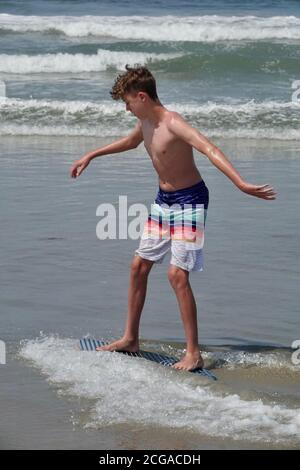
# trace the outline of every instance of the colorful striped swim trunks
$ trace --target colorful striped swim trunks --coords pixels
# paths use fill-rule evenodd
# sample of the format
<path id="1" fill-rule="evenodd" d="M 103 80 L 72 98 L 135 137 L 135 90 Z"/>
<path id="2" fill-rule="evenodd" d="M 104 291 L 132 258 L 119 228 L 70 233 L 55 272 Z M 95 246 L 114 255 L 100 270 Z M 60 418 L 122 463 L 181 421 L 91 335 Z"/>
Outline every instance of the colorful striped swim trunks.
<path id="1" fill-rule="evenodd" d="M 157 263 L 161 263 L 169 250 L 171 250 L 171 264 L 175 265 L 187 271 L 203 271 L 203 257 L 204 231 L 209 201 L 209 192 L 203 180 L 202 181 L 190 187 L 171 192 L 167 192 L 159 188 L 154 204 L 152 204 L 150 214 L 144 228 L 139 247 L 135 252 L 139 256 Z"/>

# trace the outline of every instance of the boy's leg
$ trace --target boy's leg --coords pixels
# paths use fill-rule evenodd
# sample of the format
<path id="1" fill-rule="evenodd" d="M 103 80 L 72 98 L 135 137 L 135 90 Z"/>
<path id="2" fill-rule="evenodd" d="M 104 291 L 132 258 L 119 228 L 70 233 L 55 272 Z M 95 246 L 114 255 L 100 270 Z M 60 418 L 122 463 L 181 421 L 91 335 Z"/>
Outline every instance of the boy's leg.
<path id="1" fill-rule="evenodd" d="M 119 350 L 123 350 L 135 352 L 139 350 L 139 343 L 138 336 L 140 319 L 145 300 L 147 287 L 148 276 L 154 262 L 149 260 L 144 259 L 137 255 L 133 259 L 131 265 L 130 278 L 128 294 L 128 310 L 125 331 L 123 337 L 119 340 L 102 347 L 98 347 L 97 350 L 107 350 L 112 351 Z"/>
<path id="2" fill-rule="evenodd" d="M 172 366 L 172 367 L 180 369 L 191 370 L 203 367 L 203 359 L 202 359 L 198 343 L 197 312 L 196 302 L 189 281 L 189 272 L 174 265 L 171 265 L 168 273 L 169 280 L 175 292 L 180 310 L 185 332 L 187 344 L 187 348 L 186 354 L 183 359 Z"/>
<path id="3" fill-rule="evenodd" d="M 128 292 L 128 310 L 127 319 L 124 336 L 127 338 L 138 342 L 140 319 L 146 296 L 148 276 L 152 267 L 155 262 L 144 259 L 137 255 L 133 259 L 131 266 L 130 280 Z"/>

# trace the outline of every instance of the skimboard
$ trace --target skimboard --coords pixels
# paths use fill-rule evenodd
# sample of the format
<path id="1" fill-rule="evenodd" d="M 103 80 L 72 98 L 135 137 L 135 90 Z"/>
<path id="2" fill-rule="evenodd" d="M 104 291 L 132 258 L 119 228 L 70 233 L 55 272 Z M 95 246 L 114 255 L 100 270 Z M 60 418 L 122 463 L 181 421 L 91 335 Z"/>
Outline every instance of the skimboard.
<path id="1" fill-rule="evenodd" d="M 157 363 L 166 366 L 171 366 L 180 360 L 178 358 L 155 352 L 139 350 L 138 352 L 115 351 L 132 357 L 136 357 L 146 359 Z M 80 341 L 80 349 L 84 351 L 96 351 L 97 346 L 103 346 L 109 343 L 104 341 L 91 338 L 81 338 Z M 212 373 L 206 369 L 202 368 L 202 369 L 199 368 L 188 372 L 194 373 L 213 380 L 217 380 L 217 377 Z"/>

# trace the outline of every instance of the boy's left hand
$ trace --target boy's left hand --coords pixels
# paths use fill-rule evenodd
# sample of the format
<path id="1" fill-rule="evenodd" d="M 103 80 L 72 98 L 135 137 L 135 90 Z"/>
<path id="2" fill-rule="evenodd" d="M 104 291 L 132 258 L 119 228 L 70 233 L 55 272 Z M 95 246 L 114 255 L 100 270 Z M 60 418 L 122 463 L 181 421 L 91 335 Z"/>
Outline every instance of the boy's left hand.
<path id="1" fill-rule="evenodd" d="M 277 193 L 275 192 L 271 186 L 267 184 L 263 185 L 255 185 L 245 182 L 244 182 L 239 189 L 244 192 L 250 195 L 260 198 L 270 200 L 274 200 Z"/>

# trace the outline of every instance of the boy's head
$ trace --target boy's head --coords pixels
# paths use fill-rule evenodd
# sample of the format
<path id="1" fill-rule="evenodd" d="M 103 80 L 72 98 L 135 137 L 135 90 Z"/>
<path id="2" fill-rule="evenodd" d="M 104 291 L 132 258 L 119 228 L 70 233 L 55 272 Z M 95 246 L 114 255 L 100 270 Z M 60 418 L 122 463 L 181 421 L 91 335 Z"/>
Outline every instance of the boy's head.
<path id="1" fill-rule="evenodd" d="M 149 70 L 144 66 L 137 65 L 133 67 L 126 65 L 126 71 L 117 77 L 110 93 L 113 99 L 116 100 L 122 99 L 126 104 L 126 110 L 130 111 L 139 118 L 146 117 L 148 108 L 155 102 L 159 102 L 156 89 L 156 83 L 155 79 Z"/>

